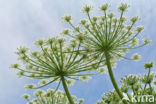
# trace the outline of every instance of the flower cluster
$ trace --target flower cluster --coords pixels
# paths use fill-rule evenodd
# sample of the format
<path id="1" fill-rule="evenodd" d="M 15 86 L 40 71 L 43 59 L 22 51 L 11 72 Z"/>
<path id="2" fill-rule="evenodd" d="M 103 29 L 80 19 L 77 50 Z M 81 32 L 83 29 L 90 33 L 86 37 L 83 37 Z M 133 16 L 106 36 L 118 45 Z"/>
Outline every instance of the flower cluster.
<path id="1" fill-rule="evenodd" d="M 125 97 L 126 97 L 131 101 L 130 99 L 133 97 L 138 98 L 140 97 L 136 97 L 136 96 L 153 95 L 155 98 L 156 96 L 156 91 L 154 89 L 155 86 L 153 85 L 156 85 L 156 75 L 149 70 L 148 69 L 148 74 L 142 75 L 144 76 L 138 75 L 132 75 L 126 76 L 123 78 L 121 78 L 120 83 L 121 81 L 122 85 L 120 88 Z M 122 100 L 118 97 L 116 92 L 115 91 L 111 91 L 107 93 L 102 96 L 102 100 L 97 102 L 97 104 L 122 104 Z M 146 63 L 143 65 L 147 66 L 145 65 L 149 66 L 152 64 L 151 69 L 153 67 L 153 62 L 149 63 Z M 137 101 L 138 100 L 140 99 L 134 99 Z M 137 103 L 135 104 L 139 104 L 141 103 Z M 152 103 L 154 104 L 156 102 Z M 145 68 L 146 70 L 146 67 Z"/>
<path id="2" fill-rule="evenodd" d="M 116 81 L 112 71 L 112 69 L 114 65 L 117 61 L 121 59 L 136 60 L 136 61 L 140 59 L 142 57 L 137 53 L 135 54 L 130 58 L 125 57 L 125 55 L 130 49 L 134 49 L 142 47 L 150 43 L 150 40 L 145 39 L 144 38 L 142 43 L 140 45 L 139 42 L 138 35 L 144 30 L 144 26 L 136 26 L 136 24 L 139 19 L 138 15 L 133 17 L 129 19 L 127 19 L 124 15 L 124 14 L 127 10 L 129 6 L 129 5 L 125 3 L 121 3 L 118 8 L 120 15 L 119 17 L 115 16 L 116 15 L 109 10 L 110 5 L 108 4 L 101 5 L 99 8 L 100 10 L 103 14 L 102 16 L 91 16 L 91 11 L 93 10 L 93 6 L 89 5 L 84 6 L 82 10 L 82 12 L 86 14 L 87 18 L 88 19 L 81 19 L 77 26 L 73 26 L 75 25 L 71 22 L 72 21 L 66 18 L 70 17 L 71 19 L 71 16 L 65 16 L 61 19 L 66 21 L 71 27 L 73 32 L 69 32 L 70 29 L 63 30 L 62 34 L 71 37 L 72 39 L 81 40 L 83 41 L 81 47 L 81 51 L 87 52 L 87 53 L 91 55 L 89 56 L 97 59 L 94 59 L 99 62 L 101 62 L 101 66 L 98 67 L 103 68 L 107 65 L 108 72 L 113 85 L 117 93 L 120 97 L 121 100 L 124 97 L 119 88 Z M 123 99 L 124 104 L 128 103 L 124 100 Z M 100 61 L 105 60 L 104 63 Z"/>
<path id="3" fill-rule="evenodd" d="M 77 35 L 80 35 L 81 33 L 81 38 L 85 41 L 83 45 L 82 44 L 83 50 L 88 50 L 88 47 L 90 51 L 89 52 L 93 54 L 92 56 L 97 56 L 97 60 L 104 59 L 105 55 L 104 55 L 106 52 L 109 53 L 110 57 L 112 57 L 112 60 L 116 60 L 116 58 L 123 58 L 127 59 L 138 60 L 140 59 L 140 55 L 136 54 L 131 58 L 128 58 L 124 57 L 125 53 L 128 52 L 129 49 L 133 49 L 138 48 L 150 43 L 150 40 L 144 39 L 143 38 L 143 42 L 140 46 L 139 43 L 139 39 L 136 37 L 143 31 L 144 27 L 142 26 L 136 26 L 136 23 L 139 19 L 138 15 L 133 17 L 129 20 L 129 22 L 127 18 L 122 15 L 127 11 L 127 10 L 129 6 L 128 4 L 123 3 L 122 2 L 118 8 L 118 9 L 120 13 L 120 17 L 115 17 L 115 14 L 111 12 L 108 10 L 110 5 L 109 4 L 105 4 L 99 7 L 101 11 L 102 11 L 104 15 L 100 16 L 90 16 L 90 12 L 92 11 L 93 7 L 94 6 L 87 5 L 83 7 L 82 11 L 87 15 L 88 19 L 81 19 L 78 26 L 74 26 L 71 21 L 71 18 L 68 22 L 66 19 L 70 16 L 65 16 L 61 18 L 64 20 L 66 20 L 65 22 L 69 23 L 73 29 L 73 30 L 75 34 L 70 33 L 69 30 L 71 29 L 64 29 L 62 33 L 71 37 L 77 39 Z"/>
<path id="4" fill-rule="evenodd" d="M 55 91 L 51 89 L 47 90 L 47 92 L 41 90 L 37 90 L 34 94 L 36 98 L 30 101 L 30 96 L 26 94 L 22 97 L 28 100 L 28 104 L 79 104 L 83 103 L 83 99 L 79 99 L 78 103 L 74 103 L 75 99 L 71 96 L 68 89 L 68 85 L 73 85 L 76 80 L 87 82 L 91 79 L 90 75 L 95 75 L 101 73 L 109 73 L 110 78 L 115 89 L 116 90 L 105 94 L 101 101 L 96 104 L 114 104 L 119 103 L 128 104 L 126 100 L 122 100 L 124 96 L 122 92 L 126 93 L 128 97 L 131 96 L 127 93 L 131 90 L 135 96 L 137 91 L 138 93 L 143 94 L 147 92 L 152 94 L 153 88 L 150 86 L 154 79 L 154 74 L 150 72 L 153 66 L 153 62 L 144 64 L 145 69 L 149 69 L 148 75 L 141 76 L 133 75 L 126 76 L 121 79 L 122 86 L 119 88 L 115 79 L 112 69 L 116 66 L 116 62 L 120 59 L 138 60 L 142 57 L 137 53 L 130 58 L 125 57 L 125 55 L 130 49 L 134 49 L 139 48 L 145 45 L 150 44 L 150 40 L 144 39 L 140 46 L 140 40 L 136 37 L 144 30 L 144 26 L 136 26 L 137 21 L 139 20 L 139 16 L 135 16 L 128 20 L 124 15 L 130 5 L 123 3 L 121 3 L 118 8 L 120 15 L 118 18 L 115 14 L 110 11 L 109 10 L 110 5 L 108 4 L 101 5 L 99 8 L 103 15 L 101 16 L 91 16 L 90 14 L 93 9 L 93 6 L 87 5 L 83 7 L 82 12 L 86 14 L 88 18 L 80 20 L 77 26 L 72 25 L 72 19 L 73 19 L 71 15 L 66 15 L 60 19 L 64 22 L 68 22 L 73 29 L 64 29 L 60 34 L 64 36 L 69 36 L 68 40 L 63 38 L 55 37 L 51 37 L 47 39 L 39 39 L 35 41 L 35 45 L 39 48 L 37 51 L 32 51 L 28 48 L 24 46 L 18 48 L 16 53 L 18 56 L 18 60 L 22 61 L 22 65 L 16 63 L 9 66 L 18 70 L 17 76 L 22 77 L 22 76 L 34 79 L 39 79 L 38 85 L 34 84 L 29 84 L 24 87 L 27 89 L 38 89 L 48 85 L 52 83 L 57 82 L 58 83 Z M 62 82 L 65 93 L 57 91 Z M 142 84 L 144 84 L 144 89 L 142 89 Z M 149 85 L 149 88 L 145 87 Z"/>
<path id="5" fill-rule="evenodd" d="M 17 69 L 20 71 L 16 74 L 19 76 L 23 76 L 35 79 L 40 79 L 39 83 L 40 87 L 39 88 L 43 87 L 51 83 L 58 81 L 60 81 L 62 76 L 67 78 L 66 82 L 68 83 L 66 84 L 72 85 L 74 81 L 74 80 L 78 80 L 87 81 L 90 79 L 88 76 L 93 74 L 85 74 L 81 72 L 83 72 L 93 70 L 98 68 L 94 66 L 98 66 L 99 62 L 95 62 L 93 58 L 91 59 L 87 52 L 80 51 L 80 47 L 82 43 L 82 41 L 77 41 L 73 39 L 71 40 L 69 44 L 66 44 L 64 39 L 63 38 L 53 37 L 46 40 L 42 39 L 39 39 L 35 41 L 35 45 L 39 46 L 40 50 L 39 51 L 29 52 L 29 49 L 26 47 L 20 47 L 16 53 L 19 55 L 18 59 L 22 61 L 24 65 L 24 67 L 23 67 L 17 63 L 11 65 L 10 67 L 13 68 Z M 26 88 L 31 89 L 36 88 L 36 86 L 32 84 L 26 86 Z M 78 35 L 77 38 L 81 38 Z"/>
<path id="6" fill-rule="evenodd" d="M 37 89 L 34 93 L 34 97 L 36 97 L 31 100 L 30 101 L 30 96 L 29 94 L 25 94 L 21 97 L 24 98 L 26 101 L 27 99 L 27 104 L 70 104 L 65 93 L 59 90 L 60 91 L 56 91 L 52 89 L 49 89 L 46 91 L 38 89 L 38 91 Z M 75 104 L 82 104 L 84 101 L 84 99 L 79 99 L 75 96 L 72 96 L 72 97 L 75 102 Z"/>

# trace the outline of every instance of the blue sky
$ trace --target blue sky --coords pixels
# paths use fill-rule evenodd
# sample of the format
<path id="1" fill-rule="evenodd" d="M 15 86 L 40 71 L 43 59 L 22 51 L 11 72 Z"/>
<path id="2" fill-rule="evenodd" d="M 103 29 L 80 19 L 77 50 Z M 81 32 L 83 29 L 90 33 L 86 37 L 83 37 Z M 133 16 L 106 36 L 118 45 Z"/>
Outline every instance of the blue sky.
<path id="1" fill-rule="evenodd" d="M 19 78 L 15 75 L 15 71 L 8 68 L 11 63 L 17 62 L 16 57 L 14 53 L 17 47 L 21 45 L 25 45 L 34 48 L 33 42 L 38 38 L 46 38 L 50 36 L 58 36 L 62 29 L 69 26 L 60 22 L 60 18 L 65 14 L 72 14 L 74 18 L 74 23 L 76 23 L 81 19 L 85 17 L 84 13 L 79 12 L 83 5 L 88 4 L 92 4 L 95 8 L 95 12 L 92 14 L 99 15 L 101 14 L 96 10 L 99 5 L 107 2 L 111 4 L 111 10 L 117 13 L 116 7 L 122 2 L 128 2 L 131 6 L 128 13 L 126 13 L 126 16 L 131 17 L 134 15 L 138 15 L 141 19 L 138 25 L 145 25 L 145 30 L 140 37 L 147 37 L 152 39 L 152 46 L 149 46 L 134 50 L 131 50 L 127 56 L 132 56 L 130 55 L 138 51 L 142 56 L 142 60 L 138 62 L 123 60 L 119 61 L 115 70 L 114 71 L 115 76 L 119 81 L 119 78 L 129 74 L 143 74 L 147 71 L 143 69 L 143 64 L 148 61 L 156 61 L 156 28 L 155 30 L 156 22 L 156 7 L 155 9 L 156 1 L 154 0 L 67 0 L 22 0 L 0 0 L 0 37 L 1 35 L 0 42 L 0 104 L 25 104 L 25 102 L 20 96 L 24 93 L 29 92 L 31 95 L 32 91 L 26 91 L 24 88 L 24 84 L 34 82 L 34 80 L 30 80 L 25 78 Z M 112 85 L 108 76 L 109 75 L 99 75 L 93 77 L 88 83 L 76 82 L 75 85 L 69 88 L 72 94 L 77 96 L 79 98 L 85 98 L 85 104 L 95 104 L 98 99 L 100 99 L 103 93 L 113 89 Z M 51 85 L 47 87 L 54 88 L 55 85 Z M 155 66 L 152 70 L 155 71 Z"/>

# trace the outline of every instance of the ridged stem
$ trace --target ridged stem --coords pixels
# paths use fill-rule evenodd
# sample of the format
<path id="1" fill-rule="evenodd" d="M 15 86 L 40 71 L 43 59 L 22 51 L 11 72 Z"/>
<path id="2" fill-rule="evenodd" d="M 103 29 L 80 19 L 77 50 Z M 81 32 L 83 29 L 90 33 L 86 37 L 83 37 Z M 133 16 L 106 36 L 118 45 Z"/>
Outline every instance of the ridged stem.
<path id="1" fill-rule="evenodd" d="M 61 78 L 64 90 L 68 99 L 70 104 L 74 104 L 74 102 L 70 93 L 67 86 L 64 76 L 61 77 Z"/>
<path id="2" fill-rule="evenodd" d="M 117 93 L 123 102 L 124 104 L 128 104 L 126 100 L 122 100 L 124 97 L 122 93 L 119 88 L 114 76 L 113 72 L 112 71 L 112 67 L 111 66 L 109 53 L 106 51 L 105 54 L 106 59 L 106 63 L 108 70 L 111 81 Z"/>

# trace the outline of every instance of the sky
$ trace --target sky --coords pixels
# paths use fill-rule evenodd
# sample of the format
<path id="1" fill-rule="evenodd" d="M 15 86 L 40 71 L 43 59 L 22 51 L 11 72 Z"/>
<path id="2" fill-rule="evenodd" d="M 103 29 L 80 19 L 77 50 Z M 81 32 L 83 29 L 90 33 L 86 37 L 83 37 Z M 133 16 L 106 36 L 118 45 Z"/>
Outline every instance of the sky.
<path id="1" fill-rule="evenodd" d="M 69 27 L 67 24 L 61 22 L 60 18 L 66 14 L 70 14 L 74 17 L 73 21 L 75 25 L 80 19 L 85 18 L 85 15 L 80 11 L 84 4 L 91 4 L 96 8 L 92 15 L 100 15 L 100 12 L 97 11 L 99 5 L 106 3 L 111 3 L 111 10 L 117 13 L 116 7 L 122 2 L 130 3 L 131 6 L 126 14 L 126 17 L 139 16 L 141 19 L 138 25 L 145 25 L 145 31 L 141 34 L 140 38 L 146 37 L 152 40 L 152 46 L 148 46 L 140 48 L 135 50 L 131 50 L 127 55 L 129 57 L 136 52 L 142 55 L 142 60 L 138 62 L 131 61 L 127 60 L 122 60 L 117 63 L 117 67 L 114 70 L 114 74 L 118 82 L 120 78 L 126 75 L 133 74 L 143 74 L 147 72 L 143 67 L 144 63 L 152 61 L 156 62 L 156 28 L 155 30 L 156 22 L 156 7 L 155 9 L 156 1 L 154 0 L 67 0 L 51 0 L 0 0 L 0 104 L 23 104 L 27 103 L 20 97 L 24 93 L 28 93 L 32 94 L 33 91 L 28 91 L 24 89 L 24 85 L 35 81 L 25 78 L 18 78 L 16 75 L 14 70 L 9 68 L 9 64 L 17 62 L 17 57 L 14 52 L 16 51 L 17 47 L 22 46 L 28 46 L 34 49 L 34 45 L 33 44 L 36 39 L 41 38 L 47 38 L 51 36 L 58 36 L 62 29 Z M 71 94 L 76 96 L 79 98 L 85 98 L 85 104 L 95 104 L 100 99 L 102 94 L 107 92 L 113 89 L 113 87 L 109 78 L 108 74 L 104 74 L 95 76 L 87 83 L 79 82 L 75 82 L 74 86 L 69 87 Z M 46 88 L 54 88 L 55 85 L 50 85 Z M 155 72 L 155 67 L 151 70 Z"/>

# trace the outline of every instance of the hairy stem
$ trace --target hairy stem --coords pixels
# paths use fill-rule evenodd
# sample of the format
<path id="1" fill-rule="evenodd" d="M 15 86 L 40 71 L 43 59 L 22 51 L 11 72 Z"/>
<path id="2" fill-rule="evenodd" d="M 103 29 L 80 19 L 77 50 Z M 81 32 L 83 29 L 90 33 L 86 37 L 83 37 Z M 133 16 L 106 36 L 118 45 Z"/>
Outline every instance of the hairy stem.
<path id="1" fill-rule="evenodd" d="M 74 102 L 71 95 L 69 91 L 66 83 L 65 80 L 64 76 L 61 77 L 61 78 L 64 90 L 68 99 L 70 103 L 70 104 L 74 104 Z"/>
<path id="2" fill-rule="evenodd" d="M 124 97 L 118 86 L 112 71 L 112 67 L 111 66 L 109 53 L 106 51 L 105 50 L 106 63 L 108 70 L 111 81 L 117 93 L 121 99 L 121 101 Z M 124 104 L 128 104 L 126 100 L 123 100 L 123 102 Z"/>

